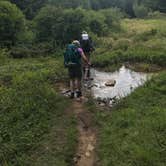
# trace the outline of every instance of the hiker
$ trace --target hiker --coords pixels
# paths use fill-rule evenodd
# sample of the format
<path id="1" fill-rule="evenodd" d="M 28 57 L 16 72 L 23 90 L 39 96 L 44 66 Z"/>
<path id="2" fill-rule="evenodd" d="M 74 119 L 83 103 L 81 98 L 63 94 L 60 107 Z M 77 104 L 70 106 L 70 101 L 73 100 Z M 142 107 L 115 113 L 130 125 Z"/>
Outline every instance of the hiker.
<path id="1" fill-rule="evenodd" d="M 81 47 L 83 50 L 87 59 L 88 59 L 89 62 L 90 60 L 90 53 L 95 50 L 94 49 L 93 43 L 91 38 L 86 31 L 83 31 L 81 37 L 80 41 Z M 90 66 L 85 63 L 83 63 L 84 81 L 85 80 L 89 80 L 90 78 Z"/>
<path id="2" fill-rule="evenodd" d="M 80 46 L 80 42 L 76 40 L 75 40 L 70 44 L 68 45 L 64 54 L 64 63 L 66 68 L 67 66 L 70 79 L 70 89 L 71 91 L 70 98 L 74 98 L 76 91 L 76 97 L 78 98 L 82 97 L 81 87 L 82 71 L 82 58 L 89 67 L 90 63 L 86 57 L 81 47 Z"/>

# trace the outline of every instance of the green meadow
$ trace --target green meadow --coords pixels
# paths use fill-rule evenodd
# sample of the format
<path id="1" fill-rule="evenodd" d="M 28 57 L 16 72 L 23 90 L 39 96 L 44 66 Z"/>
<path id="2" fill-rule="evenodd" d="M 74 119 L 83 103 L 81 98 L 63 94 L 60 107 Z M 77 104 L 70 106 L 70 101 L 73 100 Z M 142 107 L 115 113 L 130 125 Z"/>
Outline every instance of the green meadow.
<path id="1" fill-rule="evenodd" d="M 139 19 L 123 19 L 121 22 L 121 31 L 117 33 L 113 33 L 108 37 L 102 38 L 98 40 L 98 43 L 99 47 L 97 48 L 95 53 L 93 57 L 93 62 L 96 67 L 103 67 L 107 70 L 111 69 L 111 66 L 115 66 L 120 63 L 128 62 L 132 64 L 133 63 L 137 63 L 155 64 L 159 66 L 165 67 L 166 65 L 166 28 L 165 30 L 166 24 L 166 17 L 161 17 L 154 19 L 155 18 Z"/>
<path id="2" fill-rule="evenodd" d="M 58 89 L 55 87 L 55 83 L 64 79 L 66 73 L 62 67 L 63 63 L 58 61 L 54 58 L 40 58 L 36 59 L 28 59 L 16 60 L 6 59 L 3 65 L 0 66 L 0 107 L 1 111 L 0 122 L 0 163 L 3 165 L 15 166 L 22 165 L 40 165 L 44 164 L 65 166 L 72 163 L 72 156 L 74 155 L 76 143 L 76 136 L 77 132 L 75 126 L 75 119 L 72 115 L 68 117 L 65 112 L 66 108 L 70 106 L 70 102 L 59 95 Z"/>
<path id="3" fill-rule="evenodd" d="M 98 144 L 97 151 L 99 159 L 98 166 L 131 166 L 135 165 L 146 166 L 164 166 L 166 162 L 165 155 L 166 157 L 166 134 L 165 130 L 166 126 L 166 81 L 166 74 L 165 70 L 166 62 L 166 37 L 165 39 L 166 32 L 165 28 L 166 24 L 165 17 L 161 18 L 153 19 L 125 19 L 121 21 L 122 31 L 121 33 L 114 34 L 107 38 L 102 38 L 103 45 L 95 51 L 97 55 L 93 55 L 93 61 L 96 67 L 102 70 L 109 71 L 115 70 L 122 64 L 127 62 L 133 65 L 132 69 L 136 70 L 147 71 L 158 71 L 157 68 L 160 68 L 160 72 L 157 72 L 146 84 L 139 88 L 133 93 L 119 102 L 113 108 L 107 109 L 98 109 L 97 113 L 94 109 L 97 109 L 95 103 L 92 101 L 88 103 L 87 107 L 93 112 L 95 121 L 94 121 L 98 129 Z M 151 70 L 152 66 L 156 67 L 152 70 Z"/>
<path id="4" fill-rule="evenodd" d="M 95 137 L 93 141 L 95 147 L 90 147 L 94 153 L 95 159 L 91 156 L 95 166 L 166 166 L 166 67 L 166 3 L 162 0 L 71 0 L 37 0 L 33 1 L 21 0 L 0 0 L 0 166 L 73 166 L 79 158 L 78 149 L 80 143 L 83 147 L 80 136 L 82 131 L 85 134 L 86 130 L 78 130 L 79 127 L 86 127 L 80 125 L 81 121 L 89 121 L 89 127 L 94 133 Z M 80 39 L 82 31 L 87 31 L 94 42 L 95 51 L 93 52 L 91 57 L 94 68 L 103 71 L 114 71 L 124 64 L 132 70 L 152 73 L 152 78 L 143 85 L 136 89 L 133 93 L 117 102 L 112 108 L 108 107 L 100 107 L 92 97 L 85 96 L 85 102 L 80 103 L 74 107 L 75 102 L 63 96 L 60 91 L 60 86 L 66 85 L 69 80 L 67 71 L 64 67 L 64 63 L 63 54 L 67 44 L 71 43 L 73 40 Z M 77 106 L 79 114 L 77 115 Z"/>

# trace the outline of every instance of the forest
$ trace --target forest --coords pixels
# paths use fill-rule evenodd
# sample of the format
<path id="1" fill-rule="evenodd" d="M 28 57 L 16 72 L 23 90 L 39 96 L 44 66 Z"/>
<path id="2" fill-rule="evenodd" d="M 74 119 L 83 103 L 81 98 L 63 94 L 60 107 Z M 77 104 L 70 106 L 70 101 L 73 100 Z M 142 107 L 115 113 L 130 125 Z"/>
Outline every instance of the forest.
<path id="1" fill-rule="evenodd" d="M 166 83 L 166 4 L 165 0 L 0 0 L 0 165 L 5 166 L 94 166 L 165 166 L 166 160 Z M 123 98 L 117 100 L 112 107 L 99 102 L 87 87 L 84 101 L 80 103 L 71 100 L 62 94 L 62 89 L 67 89 L 69 80 L 68 73 L 64 65 L 64 58 L 63 56 L 66 46 L 74 40 L 79 40 L 81 36 L 82 31 L 87 31 L 92 38 L 95 48 L 91 55 L 92 70 L 110 74 L 119 71 L 122 65 L 134 72 L 143 73 L 150 75 L 150 79 Z M 85 122 L 83 129 L 79 129 L 80 125 Z M 86 135 L 87 139 L 82 139 L 81 135 Z M 86 146 L 89 150 L 85 149 L 79 146 Z M 88 129 L 84 129 L 88 123 Z"/>

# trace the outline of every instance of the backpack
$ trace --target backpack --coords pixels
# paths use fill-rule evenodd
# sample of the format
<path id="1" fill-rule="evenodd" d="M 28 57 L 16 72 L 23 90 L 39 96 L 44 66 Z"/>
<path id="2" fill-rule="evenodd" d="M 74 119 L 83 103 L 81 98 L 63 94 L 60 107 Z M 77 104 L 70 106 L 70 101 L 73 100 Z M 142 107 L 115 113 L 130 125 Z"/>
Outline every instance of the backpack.
<path id="1" fill-rule="evenodd" d="M 88 37 L 90 36 L 83 36 L 82 34 L 80 42 L 81 46 L 85 53 L 86 52 L 90 52 L 92 47 L 92 43 L 91 38 Z"/>
<path id="2" fill-rule="evenodd" d="M 65 67 L 72 67 L 81 65 L 81 56 L 79 52 L 77 47 L 73 44 L 69 44 L 66 49 L 65 53 L 64 54 L 64 63 Z"/>

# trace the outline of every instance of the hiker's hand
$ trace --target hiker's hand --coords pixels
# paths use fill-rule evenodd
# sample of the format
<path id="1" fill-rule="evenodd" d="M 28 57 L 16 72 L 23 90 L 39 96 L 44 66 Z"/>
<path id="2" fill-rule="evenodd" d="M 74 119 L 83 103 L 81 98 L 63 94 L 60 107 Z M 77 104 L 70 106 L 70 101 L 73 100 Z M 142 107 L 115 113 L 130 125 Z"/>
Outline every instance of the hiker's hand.
<path id="1" fill-rule="evenodd" d="M 92 52 L 95 51 L 95 48 L 90 48 L 91 53 Z"/>
<path id="2" fill-rule="evenodd" d="M 91 66 L 91 62 L 88 62 L 88 65 Z"/>

